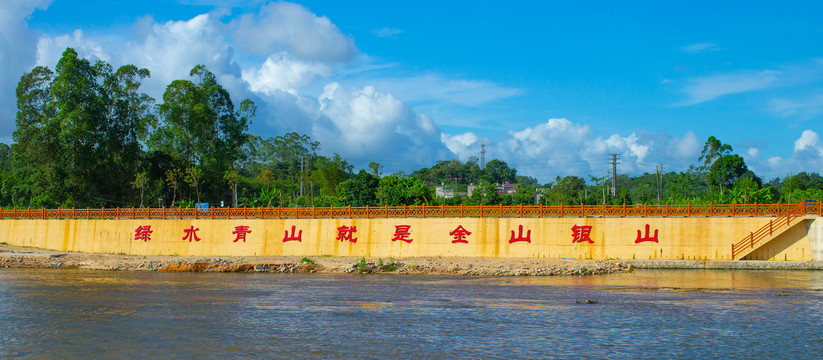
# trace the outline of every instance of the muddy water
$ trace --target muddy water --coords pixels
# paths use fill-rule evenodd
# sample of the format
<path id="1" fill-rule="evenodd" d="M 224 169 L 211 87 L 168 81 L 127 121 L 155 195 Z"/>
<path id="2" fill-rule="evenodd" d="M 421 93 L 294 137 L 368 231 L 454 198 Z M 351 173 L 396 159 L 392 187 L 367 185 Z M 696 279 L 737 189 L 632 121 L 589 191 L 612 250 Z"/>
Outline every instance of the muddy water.
<path id="1" fill-rule="evenodd" d="M 0 272 L 0 358 L 303 358 L 549 358 L 553 357 L 638 358 L 766 358 L 817 358 L 822 354 L 823 272 L 785 271 L 638 271 L 626 274 L 580 277 L 444 277 L 440 276 L 228 274 L 5 269 Z"/>

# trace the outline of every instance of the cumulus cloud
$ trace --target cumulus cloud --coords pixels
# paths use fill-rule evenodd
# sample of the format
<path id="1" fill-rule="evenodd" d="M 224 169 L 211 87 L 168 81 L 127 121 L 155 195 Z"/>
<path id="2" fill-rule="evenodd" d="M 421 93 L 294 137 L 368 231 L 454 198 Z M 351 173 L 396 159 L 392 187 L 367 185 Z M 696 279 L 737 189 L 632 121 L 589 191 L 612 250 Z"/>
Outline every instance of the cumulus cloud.
<path id="1" fill-rule="evenodd" d="M 259 68 L 243 70 L 243 79 L 247 81 L 252 91 L 269 94 L 275 89 L 289 91 L 287 90 L 298 89 L 314 81 L 318 78 L 331 76 L 333 71 L 331 65 L 320 63 L 311 63 L 297 60 L 287 53 L 282 52 L 269 56 L 266 60 Z"/>
<path id="2" fill-rule="evenodd" d="M 46 9 L 52 0 L 7 0 L 0 3 L 0 70 L 0 122 L 0 140 L 9 143 L 10 135 L 15 127 L 15 119 L 16 107 L 15 90 L 21 76 L 30 70 L 35 64 L 37 51 L 36 46 L 38 34 L 29 29 L 25 19 L 37 9 Z"/>
<path id="3" fill-rule="evenodd" d="M 437 74 L 427 74 L 418 76 L 398 77 L 364 77 L 354 82 L 367 83 L 381 89 L 385 89 L 409 102 L 439 101 L 466 106 L 475 106 L 497 100 L 517 96 L 524 94 L 522 89 L 507 87 L 488 81 L 446 78 Z"/>
<path id="4" fill-rule="evenodd" d="M 667 169 L 683 169 L 696 160 L 703 146 L 692 131 L 678 138 L 665 133 L 634 133 L 624 136 L 618 134 L 598 135 L 587 125 L 576 123 L 564 118 L 553 118 L 542 124 L 509 133 L 503 141 L 495 142 L 491 139 L 480 139 L 472 133 L 456 135 L 443 135 L 443 142 L 463 160 L 471 156 L 477 156 L 480 141 L 485 141 L 489 149 L 487 159 L 496 158 L 504 161 L 518 169 L 519 174 L 535 177 L 543 181 L 547 181 L 557 176 L 574 175 L 584 177 L 605 175 L 609 167 L 609 154 L 620 154 L 620 163 L 618 173 L 636 174 L 653 171 L 657 164 L 666 164 Z"/>
<path id="5" fill-rule="evenodd" d="M 320 104 L 319 113 L 330 121 L 331 127 L 316 126 L 312 132 L 327 150 L 344 153 L 355 161 L 366 161 L 371 158 L 393 163 L 402 162 L 419 166 L 450 156 L 448 149 L 440 140 L 441 131 L 427 115 L 416 113 L 405 103 L 391 94 L 378 91 L 373 87 L 367 86 L 361 89 L 347 89 L 337 83 L 325 85 L 323 93 L 318 100 Z"/>
<path id="6" fill-rule="evenodd" d="M 263 6 L 257 14 L 244 14 L 235 22 L 236 28 L 234 39 L 241 49 L 263 56 L 286 51 L 301 59 L 317 61 L 344 62 L 353 59 L 358 53 L 353 40 L 342 34 L 338 28 L 327 18 L 323 16 L 317 16 L 302 6 L 297 4 L 284 2 L 276 2 Z"/>
<path id="7" fill-rule="evenodd" d="M 788 174 L 792 174 L 802 171 L 823 173 L 823 143 L 816 132 L 812 130 L 804 130 L 799 137 L 794 143 L 794 151 L 790 157 L 784 158 L 779 156 L 771 157 L 762 162 L 755 162 L 749 167 L 759 174 L 767 174 L 766 178 L 782 177 Z"/>

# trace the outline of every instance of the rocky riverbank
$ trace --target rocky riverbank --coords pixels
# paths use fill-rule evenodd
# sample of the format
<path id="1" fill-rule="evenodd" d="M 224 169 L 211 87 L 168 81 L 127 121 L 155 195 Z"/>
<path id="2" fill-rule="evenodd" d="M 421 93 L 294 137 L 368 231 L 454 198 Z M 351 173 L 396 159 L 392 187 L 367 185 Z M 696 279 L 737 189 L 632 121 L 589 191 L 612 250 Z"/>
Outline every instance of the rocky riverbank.
<path id="1" fill-rule="evenodd" d="M 619 261 L 512 258 L 473 258 L 419 257 L 396 259 L 312 256 L 308 257 L 188 257 L 166 256 L 140 256 L 59 252 L 40 249 L 0 245 L 0 268 L 40 268 L 186 272 L 250 272 L 273 273 L 341 273 L 364 274 L 410 274 L 488 276 L 545 276 L 568 275 L 591 275 L 617 273 L 631 271 L 632 266 Z"/>

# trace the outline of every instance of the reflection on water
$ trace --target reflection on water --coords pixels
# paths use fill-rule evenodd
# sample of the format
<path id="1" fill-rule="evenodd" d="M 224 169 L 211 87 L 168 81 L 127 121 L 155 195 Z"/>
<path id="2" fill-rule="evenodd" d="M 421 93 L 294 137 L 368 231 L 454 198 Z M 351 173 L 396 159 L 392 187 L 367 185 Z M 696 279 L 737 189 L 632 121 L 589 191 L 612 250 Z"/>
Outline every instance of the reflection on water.
<path id="1" fill-rule="evenodd" d="M 466 358 L 627 357 L 659 358 L 752 357 L 813 358 L 823 350 L 823 334 L 819 325 L 823 311 L 823 272 L 786 271 L 645 271 L 605 276 L 569 277 L 461 277 L 175 273 L 4 269 L 0 274 L 0 358 L 193 358 L 243 357 L 264 358 L 306 357 L 321 358 Z"/>

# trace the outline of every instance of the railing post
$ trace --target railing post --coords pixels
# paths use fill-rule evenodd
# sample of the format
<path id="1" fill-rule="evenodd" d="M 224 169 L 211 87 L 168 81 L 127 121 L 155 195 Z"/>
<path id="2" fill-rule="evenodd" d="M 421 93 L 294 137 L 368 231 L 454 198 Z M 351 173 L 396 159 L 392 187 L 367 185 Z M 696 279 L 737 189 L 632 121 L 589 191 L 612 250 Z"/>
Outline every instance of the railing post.
<path id="1" fill-rule="evenodd" d="M 753 216 L 758 217 L 759 213 L 758 203 L 756 201 L 754 205 L 755 209 L 755 215 Z"/>
<path id="2" fill-rule="evenodd" d="M 116 207 L 116 219 L 118 219 L 119 221 L 120 217 L 120 211 L 119 207 Z"/>
<path id="3" fill-rule="evenodd" d="M 670 214 L 669 211 L 669 204 L 667 201 L 665 209 L 666 211 L 666 217 L 668 218 Z"/>
<path id="4" fill-rule="evenodd" d="M 135 218 L 135 209 L 132 205 L 131 210 L 131 217 L 133 221 Z"/>
<path id="5" fill-rule="evenodd" d="M 601 208 L 601 218 L 605 218 L 606 216 L 606 207 L 605 202 L 603 202 Z"/>
<path id="6" fill-rule="evenodd" d="M 162 210 L 162 214 L 164 221 L 167 217 L 167 211 L 165 207 L 163 207 Z"/>
<path id="7" fill-rule="evenodd" d="M 333 217 L 333 212 L 334 210 L 333 205 L 330 205 L 329 208 L 329 219 L 332 219 Z M 314 205 L 313 207 L 313 213 L 314 211 Z"/>
<path id="8" fill-rule="evenodd" d="M 444 218 L 445 214 L 445 209 L 444 204 L 441 204 L 441 218 Z"/>
<path id="9" fill-rule="evenodd" d="M 315 210 L 315 206 L 312 206 L 312 212 L 311 210 L 312 219 L 315 219 L 316 217 Z"/>
<path id="10" fill-rule="evenodd" d="M 42 214 L 42 219 L 45 220 L 46 220 L 46 210 L 45 208 L 41 208 Z"/>
<path id="11" fill-rule="evenodd" d="M 560 208 L 560 218 L 563 218 L 563 203 L 561 202 L 560 206 L 559 210 Z"/>
<path id="12" fill-rule="evenodd" d="M 406 219 L 407 217 L 407 206 L 405 203 L 403 206 L 403 218 Z"/>
<path id="13" fill-rule="evenodd" d="M 352 217 L 351 205 L 349 205 L 348 208 L 348 218 L 351 219 Z"/>
<path id="14" fill-rule="evenodd" d="M 483 205 L 481 202 L 479 209 L 479 214 L 480 212 L 479 217 L 482 218 L 483 216 Z"/>
<path id="15" fill-rule="evenodd" d="M 264 208 L 261 204 L 260 209 L 260 215 L 261 219 L 265 219 L 264 214 Z"/>
<path id="16" fill-rule="evenodd" d="M 246 219 L 247 219 L 247 208 L 245 205 L 243 208 L 243 218 Z"/>
<path id="17" fill-rule="evenodd" d="M 735 252 L 734 249 L 735 245 L 733 242 L 731 245 L 731 252 L 732 250 L 731 254 L 732 254 L 731 258 L 733 261 L 735 256 Z"/>
<path id="18" fill-rule="evenodd" d="M 57 220 L 60 220 L 60 208 L 58 205 L 57 210 Z M 0 209 L 0 214 L 2 213 L 2 209 Z M 2 218 L 1 214 L 0 217 L 1 218 Z"/>
<path id="19" fill-rule="evenodd" d="M 691 207 L 690 203 L 691 202 L 687 203 L 687 217 L 690 218 L 691 216 Z"/>
<path id="20" fill-rule="evenodd" d="M 623 218 L 626 218 L 627 217 L 626 204 L 627 203 L 623 202 L 623 208 L 622 206 L 623 214 Z"/>
<path id="21" fill-rule="evenodd" d="M 710 202 L 709 207 L 709 216 L 710 218 L 713 217 L 713 206 L 712 202 Z"/>
<path id="22" fill-rule="evenodd" d="M 498 212 L 499 218 L 501 218 L 503 217 L 503 208 L 502 204 L 503 203 L 499 204 L 499 214 Z"/>
<path id="23" fill-rule="evenodd" d="M 280 205 L 278 205 L 277 210 L 277 218 L 280 219 L 282 218 L 282 210 Z"/>
<path id="24" fill-rule="evenodd" d="M 644 203 L 644 218 L 647 218 L 648 216 L 648 212 L 647 203 Z"/>
<path id="25" fill-rule="evenodd" d="M 753 234 L 751 231 L 750 234 L 751 248 L 755 247 L 754 246 L 754 241 Z"/>
<path id="26" fill-rule="evenodd" d="M 423 204 L 422 207 L 422 218 L 426 219 L 425 218 L 426 214 L 425 204 Z"/>
<path id="27" fill-rule="evenodd" d="M 523 203 L 519 204 L 519 217 L 522 218 L 523 216 L 523 204 L 521 204 Z"/>
<path id="28" fill-rule="evenodd" d="M 296 204 L 294 208 L 295 210 L 295 219 L 299 219 L 299 211 L 297 206 Z"/>
<path id="29" fill-rule="evenodd" d="M 370 219 L 370 210 L 369 205 L 366 205 L 366 218 L 369 219 Z"/>
<path id="30" fill-rule="evenodd" d="M 781 210 L 780 204 L 781 206 L 780 200 L 777 205 L 777 212 L 776 216 L 780 216 L 781 212 L 780 210 Z"/>
<path id="31" fill-rule="evenodd" d="M 581 202 L 580 207 L 580 216 L 581 218 L 585 218 L 585 209 L 584 204 L 585 203 Z"/>
<path id="32" fill-rule="evenodd" d="M 462 203 L 460 205 L 460 218 L 463 218 L 464 214 L 464 207 Z"/>
<path id="33" fill-rule="evenodd" d="M 770 237 L 773 236 L 773 220 L 770 220 L 769 225 L 769 231 Z"/>
<path id="34" fill-rule="evenodd" d="M 17 213 L 16 208 L 13 208 L 13 212 L 12 213 L 13 219 L 15 219 L 16 221 L 17 217 Z"/>
<path id="35" fill-rule="evenodd" d="M 732 217 L 734 218 L 736 215 L 736 204 L 734 201 L 732 204 Z"/>
<path id="36" fill-rule="evenodd" d="M 388 204 L 384 205 L 384 217 L 387 218 L 389 217 L 388 210 L 388 205 L 386 205 Z"/>
<path id="37" fill-rule="evenodd" d="M 539 218 L 543 219 L 543 205 L 541 202 L 539 205 Z"/>
<path id="38" fill-rule="evenodd" d="M 86 212 L 86 219 L 90 219 L 90 209 L 91 208 L 87 207 Z M 102 215 L 102 210 L 101 213 Z"/>

